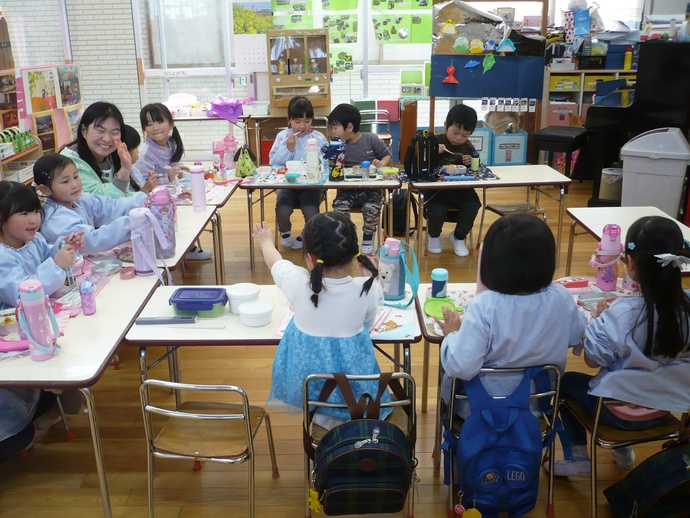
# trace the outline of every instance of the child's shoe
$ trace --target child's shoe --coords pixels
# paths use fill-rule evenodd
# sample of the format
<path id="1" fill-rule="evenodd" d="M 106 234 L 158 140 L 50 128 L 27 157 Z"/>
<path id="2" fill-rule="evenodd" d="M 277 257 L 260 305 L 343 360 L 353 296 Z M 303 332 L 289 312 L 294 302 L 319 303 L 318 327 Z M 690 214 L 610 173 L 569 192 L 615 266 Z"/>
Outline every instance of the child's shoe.
<path id="1" fill-rule="evenodd" d="M 281 233 L 281 243 L 282 247 L 287 248 L 291 248 L 291 246 L 293 242 L 293 240 L 291 236 L 291 232 Z"/>
<path id="2" fill-rule="evenodd" d="M 442 247 L 440 237 L 434 237 L 428 236 L 428 243 L 427 248 L 428 252 L 434 254 L 438 254 L 442 253 Z"/>
<path id="3" fill-rule="evenodd" d="M 554 473 L 555 476 L 564 477 L 574 477 L 591 478 L 591 462 L 589 459 L 581 457 L 574 457 L 571 459 L 564 459 L 555 462 Z M 544 465 L 545 470 L 548 472 L 549 464 L 547 461 Z"/>
<path id="4" fill-rule="evenodd" d="M 465 257 L 469 255 L 469 250 L 465 244 L 464 240 L 460 240 L 456 238 L 453 230 L 449 236 L 450 240 L 453 245 L 455 255 L 461 257 Z"/>
<path id="5" fill-rule="evenodd" d="M 185 257 L 187 261 L 188 260 L 205 260 L 209 259 L 214 255 L 209 251 L 205 251 L 197 246 L 193 246 L 187 253 Z"/>
<path id="6" fill-rule="evenodd" d="M 613 449 L 612 454 L 618 468 L 623 471 L 630 471 L 635 465 L 636 456 L 634 450 L 631 446 Z"/>
<path id="7" fill-rule="evenodd" d="M 364 234 L 363 237 L 361 247 L 361 252 L 364 254 L 369 254 L 373 253 L 374 247 L 374 236 L 370 234 Z"/>
<path id="8" fill-rule="evenodd" d="M 290 248 L 293 250 L 299 250 L 303 248 L 303 244 L 302 235 L 301 235 L 291 242 Z"/>

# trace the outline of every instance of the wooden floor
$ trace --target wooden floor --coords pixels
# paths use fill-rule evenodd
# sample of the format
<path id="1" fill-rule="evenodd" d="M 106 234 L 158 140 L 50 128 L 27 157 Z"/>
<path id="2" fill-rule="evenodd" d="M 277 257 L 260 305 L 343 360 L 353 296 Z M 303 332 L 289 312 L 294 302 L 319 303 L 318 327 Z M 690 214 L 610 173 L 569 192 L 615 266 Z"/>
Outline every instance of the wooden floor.
<path id="1" fill-rule="evenodd" d="M 81 415 L 70 418 L 76 437 L 71 441 L 66 440 L 60 426 L 53 427 L 45 441 L 34 445 L 26 458 L 17 458 L 0 465 L 0 516 L 17 518 L 41 516 L 72 518 L 89 518 L 102 515 L 98 484 L 87 417 Z M 111 367 L 93 388 L 99 418 L 113 513 L 114 517 L 131 518 L 147 516 L 146 467 L 144 435 L 137 390 L 140 381 L 135 348 L 123 346 L 120 351 L 121 367 L 118 371 Z M 246 465 L 224 467 L 207 463 L 201 471 L 193 472 L 191 463 L 159 461 L 156 482 L 156 509 L 158 518 L 246 516 Z M 271 412 L 281 477 L 272 479 L 264 431 L 260 431 L 257 443 L 257 517 L 303 517 L 303 453 L 301 439 L 301 417 L 278 412 Z M 198 347 L 181 351 L 182 378 L 186 381 L 235 384 L 244 387 L 253 403 L 262 405 L 268 396 L 274 347 Z M 432 474 L 432 456 L 437 360 L 432 351 L 429 413 L 419 413 L 417 449 L 419 482 L 415 494 L 415 514 L 417 518 L 446 517 L 447 488 Z M 243 191 L 238 191 L 222 211 L 227 279 L 228 284 L 243 281 L 269 284 L 272 280 L 259 254 L 255 273 L 250 272 L 248 247 L 246 201 Z M 421 279 L 429 279 L 431 268 L 442 267 L 449 269 L 451 282 L 473 282 L 476 277 L 476 255 L 465 258 L 456 257 L 448 240 L 443 238 L 444 253 L 423 258 L 421 262 Z M 556 482 L 556 512 L 558 517 L 589 516 L 589 481 L 585 479 L 563 479 Z M 213 284 L 214 278 L 213 263 L 207 262 L 188 262 L 185 274 L 175 272 L 176 284 Z M 596 244 L 592 237 L 576 237 L 572 275 L 590 275 L 594 272 L 587 264 Z M 622 477 L 608 453 L 601 452 L 599 474 L 600 490 Z M 571 185 L 567 200 L 568 206 L 585 206 L 591 192 L 591 183 Z M 516 200 L 524 193 L 518 189 L 491 189 L 488 202 Z M 413 347 L 413 372 L 421 396 L 422 343 Z M 562 229 L 563 243 L 557 277 L 563 276 L 570 220 L 566 215 Z M 544 481 L 536 508 L 528 516 L 545 516 L 546 485 Z M 550 225 L 556 231 L 557 203 L 545 202 Z M 571 356 L 567 369 L 588 371 L 580 359 Z M 656 451 L 658 444 L 637 448 L 638 460 Z M 600 491 L 599 516 L 605 518 L 612 516 Z M 302 261 L 301 252 L 287 251 L 286 257 L 298 263 Z M 302 229 L 302 215 L 292 218 L 297 232 Z M 390 369 L 390 364 L 382 357 L 380 362 L 383 369 Z M 211 248 L 210 236 L 203 236 L 202 243 Z M 273 225 L 272 207 L 268 207 L 269 221 Z M 473 234 L 478 233 L 478 217 Z M 444 236 L 451 230 L 448 224 Z"/>

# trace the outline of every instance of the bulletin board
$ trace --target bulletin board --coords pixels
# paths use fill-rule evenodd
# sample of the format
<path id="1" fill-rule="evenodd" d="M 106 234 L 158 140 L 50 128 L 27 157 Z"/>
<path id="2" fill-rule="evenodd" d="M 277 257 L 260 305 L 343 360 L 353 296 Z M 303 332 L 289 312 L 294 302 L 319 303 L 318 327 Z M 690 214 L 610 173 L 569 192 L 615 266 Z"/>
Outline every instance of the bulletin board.
<path id="1" fill-rule="evenodd" d="M 485 72 L 481 64 L 483 56 L 471 55 L 438 55 L 431 55 L 431 76 L 429 88 L 430 96 L 441 97 L 468 98 L 499 97 L 542 98 L 544 68 L 544 57 L 536 56 L 496 56 L 494 66 Z M 448 76 L 447 70 L 452 65 L 455 69 L 454 75 L 458 83 L 445 83 L 441 82 Z M 465 68 L 470 61 L 480 62 L 478 66 Z"/>

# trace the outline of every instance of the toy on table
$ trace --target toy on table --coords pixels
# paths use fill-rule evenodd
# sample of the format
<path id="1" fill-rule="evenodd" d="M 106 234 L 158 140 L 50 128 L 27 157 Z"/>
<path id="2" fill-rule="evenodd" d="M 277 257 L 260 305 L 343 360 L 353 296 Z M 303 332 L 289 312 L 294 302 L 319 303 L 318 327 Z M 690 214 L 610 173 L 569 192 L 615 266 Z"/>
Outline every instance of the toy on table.
<path id="1" fill-rule="evenodd" d="M 328 145 L 322 147 L 321 150 L 324 155 L 324 159 L 327 161 L 329 169 L 329 181 L 340 181 L 344 180 L 344 175 L 342 171 L 344 164 L 344 160 L 346 143 L 334 135 Z"/>

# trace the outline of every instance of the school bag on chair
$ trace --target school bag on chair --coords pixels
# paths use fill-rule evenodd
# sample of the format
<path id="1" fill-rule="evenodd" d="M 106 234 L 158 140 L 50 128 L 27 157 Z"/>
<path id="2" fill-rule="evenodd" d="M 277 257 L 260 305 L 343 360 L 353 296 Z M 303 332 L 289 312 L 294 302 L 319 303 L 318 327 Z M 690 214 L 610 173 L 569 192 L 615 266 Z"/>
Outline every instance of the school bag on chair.
<path id="1" fill-rule="evenodd" d="M 475 376 L 472 380 L 463 382 L 470 406 L 470 414 L 463 424 L 457 444 L 457 472 L 462 505 L 466 508 L 477 508 L 485 518 L 497 516 L 499 512 L 506 512 L 511 518 L 525 514 L 534 508 L 538 494 L 540 466 L 543 444 L 539 421 L 530 411 L 530 381 L 543 370 L 541 366 L 526 369 L 522 379 L 512 394 L 503 398 L 493 398 L 486 391 L 479 376 Z"/>
<path id="2" fill-rule="evenodd" d="M 313 461 L 310 490 L 310 508 L 316 511 L 322 510 L 327 515 L 336 515 L 398 512 L 404 507 L 410 488 L 414 481 L 416 461 L 412 456 L 416 437 L 415 418 L 411 416 L 412 425 L 407 436 L 401 429 L 388 421 L 379 420 L 380 399 L 389 386 L 398 402 L 409 399 L 398 379 L 392 378 L 392 373 L 380 373 L 378 392 L 375 398 L 368 394 L 363 394 L 357 402 L 348 379 L 345 374 L 333 374 L 334 379 L 327 379 L 317 400 L 324 403 L 337 385 L 347 403 L 352 420 L 335 427 L 325 434 L 314 451 L 308 428 L 303 429 L 305 452 Z M 403 407 L 409 418 L 414 408 L 411 404 Z M 306 423 L 310 423 L 316 411 L 316 406 L 310 412 Z M 413 379 L 408 376 L 405 383 L 414 384 Z"/>
<path id="3" fill-rule="evenodd" d="M 438 154 L 439 144 L 436 135 L 426 130 L 420 130 L 416 136 L 412 138 L 407 150 L 404 161 L 405 171 L 409 180 L 415 182 L 436 181 L 437 177 L 434 173 L 434 169 L 438 161 Z"/>
<path id="4" fill-rule="evenodd" d="M 404 188 L 394 190 L 392 199 L 393 221 L 393 236 L 405 236 L 406 234 L 408 195 L 408 190 Z M 418 216 L 417 205 L 413 199 L 409 199 L 409 203 L 413 218 L 413 222 L 410 226 L 410 236 L 414 235 L 418 225 Z"/>

